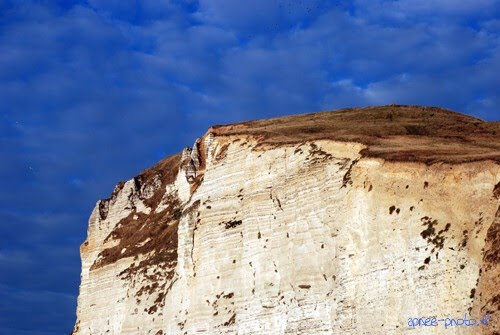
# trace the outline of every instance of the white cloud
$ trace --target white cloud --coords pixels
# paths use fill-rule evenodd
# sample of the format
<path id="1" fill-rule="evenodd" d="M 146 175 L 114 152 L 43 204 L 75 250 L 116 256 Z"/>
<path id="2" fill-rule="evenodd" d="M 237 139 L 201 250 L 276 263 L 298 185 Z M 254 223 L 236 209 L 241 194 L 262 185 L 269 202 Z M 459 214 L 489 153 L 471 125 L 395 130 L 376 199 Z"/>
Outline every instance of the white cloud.
<path id="1" fill-rule="evenodd" d="M 431 1 L 427 0 L 355 0 L 356 14 L 360 16 L 369 19 L 383 18 L 396 20 L 398 21 L 411 20 L 410 22 L 420 21 L 435 22 L 444 19 L 449 22 L 452 20 L 460 20 L 472 17 L 481 16 L 490 16 L 496 11 L 500 9 L 499 1 L 493 0 L 435 0 Z"/>

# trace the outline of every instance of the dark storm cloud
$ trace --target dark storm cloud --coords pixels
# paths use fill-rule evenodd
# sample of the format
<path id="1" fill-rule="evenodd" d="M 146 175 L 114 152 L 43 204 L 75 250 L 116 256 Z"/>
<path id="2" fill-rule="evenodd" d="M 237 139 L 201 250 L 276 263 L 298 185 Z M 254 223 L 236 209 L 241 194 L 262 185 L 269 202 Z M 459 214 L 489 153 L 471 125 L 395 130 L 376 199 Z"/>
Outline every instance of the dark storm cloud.
<path id="1" fill-rule="evenodd" d="M 499 120 L 500 21 L 498 0 L 453 1 L 449 0 L 427 1 L 294 1 L 258 0 L 250 2 L 204 1 L 149 1 L 84 0 L 78 1 L 6 1 L 0 2 L 0 204 L 0 334 L 55 334 L 68 333 L 74 320 L 79 273 L 78 247 L 86 235 L 86 221 L 97 199 L 107 196 L 118 181 L 130 178 L 156 161 L 189 145 L 211 125 L 288 114 L 353 106 L 393 103 L 439 105 L 490 120 Z"/>

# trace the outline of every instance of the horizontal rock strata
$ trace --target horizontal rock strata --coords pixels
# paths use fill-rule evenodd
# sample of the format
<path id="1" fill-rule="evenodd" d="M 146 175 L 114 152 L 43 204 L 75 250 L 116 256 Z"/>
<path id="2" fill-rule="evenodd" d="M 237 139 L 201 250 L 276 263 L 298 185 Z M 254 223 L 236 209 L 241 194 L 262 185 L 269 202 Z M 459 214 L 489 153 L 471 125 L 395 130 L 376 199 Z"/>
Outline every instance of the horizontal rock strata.
<path id="1" fill-rule="evenodd" d="M 500 126 L 441 109 L 403 106 L 385 106 L 376 108 L 312 114 L 215 127 L 180 154 L 169 157 L 129 181 L 119 183 L 109 198 L 98 202 L 89 220 L 88 237 L 81 247 L 82 271 L 76 324 L 72 334 L 162 334 L 414 334 L 418 332 L 429 334 L 494 334 L 499 332 L 500 284 L 499 274 L 500 220 Z M 487 326 L 443 330 L 444 326 L 413 329 L 407 319 L 420 317 L 461 318 L 465 313 L 479 319 L 487 312 L 494 321 Z"/>

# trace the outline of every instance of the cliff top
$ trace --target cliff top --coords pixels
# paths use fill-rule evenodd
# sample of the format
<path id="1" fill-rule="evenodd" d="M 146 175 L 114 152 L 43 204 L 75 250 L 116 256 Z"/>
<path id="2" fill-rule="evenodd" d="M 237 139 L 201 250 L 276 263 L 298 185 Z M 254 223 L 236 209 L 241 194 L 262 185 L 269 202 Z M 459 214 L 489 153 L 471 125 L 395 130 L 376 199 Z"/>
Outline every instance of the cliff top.
<path id="1" fill-rule="evenodd" d="M 248 135 L 258 140 L 260 146 L 264 147 L 298 143 L 314 140 L 325 139 L 362 143 L 368 147 L 362 151 L 363 156 L 378 157 L 388 160 L 403 161 L 419 161 L 428 163 L 443 162 L 457 163 L 490 159 L 500 163 L 500 122 L 486 122 L 477 118 L 440 108 L 415 106 L 388 105 L 384 106 L 357 108 L 350 108 L 332 111 L 296 115 L 245 122 L 228 125 L 215 125 L 208 130 L 217 136 L 240 135 Z"/>

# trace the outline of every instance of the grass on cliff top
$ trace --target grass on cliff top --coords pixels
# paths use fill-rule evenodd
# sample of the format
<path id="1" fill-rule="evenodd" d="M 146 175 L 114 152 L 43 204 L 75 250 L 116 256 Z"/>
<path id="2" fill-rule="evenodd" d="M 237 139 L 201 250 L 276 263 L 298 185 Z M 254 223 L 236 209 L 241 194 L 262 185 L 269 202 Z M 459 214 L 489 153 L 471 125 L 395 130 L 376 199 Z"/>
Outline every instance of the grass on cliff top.
<path id="1" fill-rule="evenodd" d="M 440 108 L 432 107 L 391 105 L 385 106 L 358 108 L 351 108 L 334 111 L 287 116 L 213 127 L 209 130 L 216 135 L 249 135 L 258 139 L 261 146 L 299 143 L 312 140 L 327 139 L 358 142 L 369 146 L 361 153 L 366 156 L 379 157 L 390 160 L 435 162 L 439 161 L 455 163 L 488 159 L 500 161 L 500 122 L 486 122 L 476 118 Z"/>

